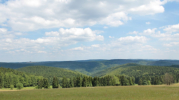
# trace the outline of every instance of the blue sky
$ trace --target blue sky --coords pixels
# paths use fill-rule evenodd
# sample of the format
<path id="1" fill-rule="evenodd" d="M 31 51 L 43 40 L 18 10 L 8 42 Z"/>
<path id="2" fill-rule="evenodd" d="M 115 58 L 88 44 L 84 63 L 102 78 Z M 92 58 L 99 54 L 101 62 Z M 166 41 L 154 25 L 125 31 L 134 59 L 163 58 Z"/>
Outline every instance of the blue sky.
<path id="1" fill-rule="evenodd" d="M 75 60 L 98 59 L 179 59 L 179 0 L 109 0 L 39 0 L 0 0 L 0 62 L 15 62 L 38 61 L 60 61 Z"/>

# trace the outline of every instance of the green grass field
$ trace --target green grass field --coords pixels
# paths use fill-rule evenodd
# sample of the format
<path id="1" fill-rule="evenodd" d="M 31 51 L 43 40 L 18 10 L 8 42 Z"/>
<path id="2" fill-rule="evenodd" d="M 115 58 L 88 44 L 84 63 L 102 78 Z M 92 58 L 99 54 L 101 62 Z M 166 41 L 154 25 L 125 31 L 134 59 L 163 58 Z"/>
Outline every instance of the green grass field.
<path id="1" fill-rule="evenodd" d="M 10 90 L 4 89 L 6 90 L 0 90 L 0 100 L 178 100 L 179 98 L 179 85 L 177 84 L 178 85 L 167 86 L 163 85 L 157 86 L 122 86 L 102 87 L 97 87 L 77 88 L 73 88 L 61 89 L 63 88 L 57 89 L 44 89 L 40 90 L 32 88 L 26 88 L 22 90 Z"/>

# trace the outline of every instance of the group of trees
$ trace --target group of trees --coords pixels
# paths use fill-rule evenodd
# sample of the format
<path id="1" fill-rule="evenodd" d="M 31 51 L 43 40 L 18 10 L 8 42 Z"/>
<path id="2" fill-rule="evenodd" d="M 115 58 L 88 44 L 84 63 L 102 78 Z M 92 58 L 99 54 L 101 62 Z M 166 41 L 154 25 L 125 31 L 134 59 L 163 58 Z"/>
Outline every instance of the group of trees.
<path id="1" fill-rule="evenodd" d="M 41 76 L 30 75 L 25 73 L 21 72 L 11 69 L 7 68 L 2 68 L 1 66 L 0 71 L 0 88 L 11 88 L 15 87 L 15 88 L 19 86 L 21 87 L 24 86 L 22 87 L 36 86 L 38 82 L 39 81 L 44 78 Z"/>
<path id="2" fill-rule="evenodd" d="M 77 77 L 71 78 L 68 80 L 65 76 L 62 80 L 62 83 L 61 84 L 62 88 L 80 87 L 85 87 L 100 86 L 117 86 L 121 85 L 119 86 L 134 85 L 135 83 L 135 79 L 134 77 L 118 76 L 120 75 L 116 76 L 112 76 L 106 75 L 108 76 L 100 77 L 93 77 L 95 78 L 86 76 L 82 77 Z"/>
<path id="3" fill-rule="evenodd" d="M 50 88 L 51 83 L 50 85 L 49 82 L 47 78 L 42 78 L 44 79 L 39 80 L 37 84 L 36 88 L 39 89 L 45 88 L 46 89 Z M 52 88 L 59 88 L 59 81 L 57 77 L 54 77 L 53 80 L 52 84 Z"/>
<path id="4" fill-rule="evenodd" d="M 151 76 L 153 77 L 147 76 L 143 76 L 143 77 L 139 79 L 138 84 L 139 85 L 158 85 L 165 84 L 169 85 L 173 83 L 178 83 L 179 81 L 179 74 L 175 75 L 170 74 L 168 73 L 163 74 L 165 75 L 157 76 Z"/>

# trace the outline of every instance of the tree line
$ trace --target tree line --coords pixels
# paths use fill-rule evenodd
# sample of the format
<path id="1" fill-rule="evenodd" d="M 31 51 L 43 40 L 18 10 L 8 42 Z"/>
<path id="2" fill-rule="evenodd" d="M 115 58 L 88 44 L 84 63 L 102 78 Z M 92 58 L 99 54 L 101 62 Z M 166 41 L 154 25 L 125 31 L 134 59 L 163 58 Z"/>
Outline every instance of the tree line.
<path id="1" fill-rule="evenodd" d="M 174 74 L 166 73 L 163 75 L 158 76 L 160 75 L 157 76 L 144 76 L 140 78 L 139 77 L 138 84 L 139 85 L 158 85 L 165 84 L 169 85 L 173 83 L 178 83 L 179 81 L 179 74 Z"/>
<path id="2" fill-rule="evenodd" d="M 108 76 L 100 77 L 88 77 L 90 76 L 78 77 L 71 78 L 68 80 L 65 76 L 62 80 L 61 84 L 62 88 L 80 87 L 87 87 L 102 86 L 121 86 L 134 85 L 135 83 L 135 79 L 134 77 L 130 77 L 117 75 L 118 76 L 112 75 L 114 76 L 106 75 Z"/>
<path id="3" fill-rule="evenodd" d="M 63 78 L 61 82 L 61 84 L 56 76 L 55 78 L 54 76 L 52 84 L 52 88 L 59 88 L 61 86 L 62 88 L 66 88 L 81 87 L 87 87 L 104 86 L 123 86 L 134 85 L 135 83 L 135 78 L 133 77 L 128 77 L 121 75 L 123 76 L 111 76 L 107 75 L 109 76 L 99 77 L 93 77 L 95 78 L 88 76 L 82 76 L 84 77 L 79 76 L 68 79 L 69 78 L 63 77 Z M 49 84 L 47 79 L 43 78 L 45 79 L 40 80 L 37 85 L 37 88 L 40 89 L 44 88 L 48 88 L 50 84 Z"/>
<path id="4" fill-rule="evenodd" d="M 20 84 L 21 86 L 22 84 L 24 88 L 25 87 L 36 86 L 38 82 L 39 81 L 44 78 L 42 76 L 38 76 L 32 75 L 25 73 L 14 70 L 9 68 L 5 68 L 1 67 L 0 70 L 0 88 L 10 88 L 15 87 L 15 88 Z"/>

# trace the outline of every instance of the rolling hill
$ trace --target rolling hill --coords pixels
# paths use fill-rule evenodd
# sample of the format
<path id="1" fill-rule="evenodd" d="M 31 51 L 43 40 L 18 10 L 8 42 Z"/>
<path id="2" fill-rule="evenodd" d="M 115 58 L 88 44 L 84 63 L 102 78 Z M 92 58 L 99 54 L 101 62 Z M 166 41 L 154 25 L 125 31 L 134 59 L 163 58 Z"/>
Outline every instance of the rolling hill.
<path id="1" fill-rule="evenodd" d="M 179 68 L 169 67 L 157 66 L 153 66 L 141 65 L 133 63 L 128 63 L 130 64 L 126 64 L 113 67 L 105 69 L 105 70 L 98 72 L 92 75 L 93 76 L 98 76 L 102 77 L 100 76 L 111 75 L 124 75 L 132 77 L 132 76 L 136 78 L 147 76 L 153 76 L 164 75 L 165 73 L 178 74 L 179 74 Z"/>
<path id="2" fill-rule="evenodd" d="M 54 76 L 58 77 L 60 80 L 64 77 L 69 78 L 70 78 L 78 76 L 85 76 L 85 75 L 79 72 L 74 71 L 66 69 L 53 67 L 41 66 L 27 66 L 29 67 L 25 67 L 17 69 L 15 70 L 28 73 L 39 76 L 44 76 L 42 77 L 48 78 L 48 79 L 50 82 L 51 83 Z"/>
<path id="3" fill-rule="evenodd" d="M 71 61 L 55 61 L 37 62 L 16 62 L 12 63 L 0 62 L 0 67 L 2 67 L 16 69 L 28 66 L 46 66 L 62 68 L 68 69 L 80 72 L 87 75 L 91 75 L 95 73 L 99 72 L 108 68 L 112 67 L 129 63 L 133 63 L 142 65 L 157 66 L 173 66 L 178 67 L 179 63 L 179 60 L 153 60 L 131 59 L 120 59 L 104 60 L 100 59 L 102 60 L 89 60 Z"/>

